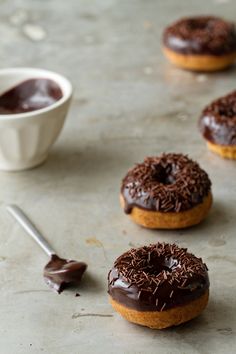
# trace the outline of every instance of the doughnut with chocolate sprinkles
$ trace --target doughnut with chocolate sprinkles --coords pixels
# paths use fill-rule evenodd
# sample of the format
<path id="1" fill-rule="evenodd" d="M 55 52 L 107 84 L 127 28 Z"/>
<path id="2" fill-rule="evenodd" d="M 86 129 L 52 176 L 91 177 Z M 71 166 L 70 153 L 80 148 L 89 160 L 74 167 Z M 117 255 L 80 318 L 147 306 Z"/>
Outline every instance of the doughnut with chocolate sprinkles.
<path id="1" fill-rule="evenodd" d="M 203 136 L 206 140 L 209 149 L 214 152 L 225 158 L 236 159 L 236 91 L 235 91 L 214 101 L 205 108 L 202 113 L 199 122 L 200 130 Z"/>
<path id="2" fill-rule="evenodd" d="M 164 328 L 176 325 L 188 321 L 201 313 L 207 304 L 209 292 L 209 282 L 207 266 L 203 263 L 201 259 L 188 252 L 186 248 L 179 248 L 176 244 L 159 243 L 127 251 L 116 260 L 113 267 L 108 274 L 108 292 L 110 296 L 110 301 L 115 310 L 128 320 L 135 323 L 153 328 Z"/>
<path id="3" fill-rule="evenodd" d="M 234 24 L 217 17 L 209 16 L 197 16 L 195 17 L 184 18 L 172 24 L 164 30 L 163 37 L 163 49 L 164 53 L 169 60 L 176 65 L 182 68 L 197 71 L 210 71 L 221 70 L 233 64 L 236 58 L 236 32 Z"/>
<path id="4" fill-rule="evenodd" d="M 205 218 L 211 206 L 212 201 L 211 186 L 210 180 L 206 172 L 202 170 L 198 164 L 190 159 L 186 155 L 169 153 L 156 157 L 147 157 L 144 161 L 128 171 L 122 182 L 120 197 L 122 207 L 126 213 L 130 215 L 131 219 L 142 226 L 149 228 L 173 229 L 184 228 L 197 224 Z"/>

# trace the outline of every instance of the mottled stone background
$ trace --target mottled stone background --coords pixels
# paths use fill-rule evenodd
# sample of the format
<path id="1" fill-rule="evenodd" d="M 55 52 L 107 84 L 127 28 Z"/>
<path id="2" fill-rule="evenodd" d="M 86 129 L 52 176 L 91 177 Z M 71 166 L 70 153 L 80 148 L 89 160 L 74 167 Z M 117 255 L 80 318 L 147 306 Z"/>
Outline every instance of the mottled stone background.
<path id="1" fill-rule="evenodd" d="M 181 16 L 192 14 L 217 14 L 235 21 L 236 2 L 224 0 L 125 0 L 11 0 L 0 0 L 0 67 L 27 66 L 42 67 L 65 74 L 73 83 L 75 91 L 72 106 L 64 129 L 45 164 L 33 170 L 19 173 L 0 173 L 0 288 L 1 294 L 0 319 L 0 352 L 4 354 L 46 353 L 51 354 L 71 353 L 75 354 L 96 353 L 228 354 L 236 352 L 235 336 L 236 328 L 235 268 L 236 264 L 235 211 L 236 190 L 235 179 L 235 163 L 223 160 L 208 152 L 197 128 L 197 120 L 203 107 L 216 97 L 235 89 L 235 68 L 216 74 L 195 74 L 177 69 L 166 62 L 161 53 L 160 36 L 165 25 Z M 163 331 L 150 330 L 129 324 L 114 313 L 107 300 L 106 287 L 106 275 L 115 258 L 129 247 L 160 240 L 179 243 L 204 259 L 210 268 L 211 290 L 210 303 L 204 314 L 192 322 L 177 328 Z M 137 227 L 123 214 L 118 201 L 120 181 L 128 168 L 148 155 L 160 154 L 163 150 L 187 153 L 204 167 L 212 178 L 215 203 L 208 219 L 200 226 L 183 231 L 149 231 Z M 43 282 L 42 270 L 47 258 L 5 211 L 5 204 L 12 202 L 21 205 L 62 256 L 86 260 L 90 269 L 80 289 L 66 292 L 59 296 L 51 292 Z M 74 297 L 77 290 L 81 297 Z"/>

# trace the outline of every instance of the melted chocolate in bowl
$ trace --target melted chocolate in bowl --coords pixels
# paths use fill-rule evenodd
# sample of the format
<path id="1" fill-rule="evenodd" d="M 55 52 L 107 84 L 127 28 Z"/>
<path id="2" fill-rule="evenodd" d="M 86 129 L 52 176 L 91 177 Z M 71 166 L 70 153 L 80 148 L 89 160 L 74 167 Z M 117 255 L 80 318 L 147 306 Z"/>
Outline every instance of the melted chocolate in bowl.
<path id="1" fill-rule="evenodd" d="M 46 282 L 51 288 L 59 293 L 61 293 L 63 290 L 71 285 L 75 285 L 79 284 L 84 273 L 87 267 L 87 264 L 83 262 L 79 262 L 72 260 L 68 260 L 60 258 L 56 255 L 52 255 L 51 259 L 44 269 L 44 278 Z"/>
<path id="2" fill-rule="evenodd" d="M 54 81 L 49 79 L 43 78 L 37 78 L 24 81 L 0 95 L 0 114 L 14 114 L 34 111 L 50 106 L 63 97 L 62 91 L 59 85 Z"/>

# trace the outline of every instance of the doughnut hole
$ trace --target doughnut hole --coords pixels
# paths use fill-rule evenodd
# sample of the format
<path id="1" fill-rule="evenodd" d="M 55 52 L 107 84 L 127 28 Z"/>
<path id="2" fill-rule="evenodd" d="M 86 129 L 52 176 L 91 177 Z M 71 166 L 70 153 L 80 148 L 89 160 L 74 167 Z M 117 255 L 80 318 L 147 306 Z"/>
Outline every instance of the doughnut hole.
<path id="1" fill-rule="evenodd" d="M 151 276 L 157 276 L 163 271 L 164 271 L 171 273 L 177 266 L 178 268 L 179 263 L 175 258 L 171 257 L 165 257 L 163 256 L 157 257 L 156 254 L 149 254 L 147 259 L 147 263 L 145 269 L 145 273 Z"/>
<path id="2" fill-rule="evenodd" d="M 151 166 L 153 171 L 152 175 L 152 179 L 164 185 L 168 185 L 176 183 L 175 182 L 175 176 L 174 178 L 175 170 L 175 166 L 172 164 L 168 164 L 165 166 L 164 166 L 160 164 L 155 164 Z"/>

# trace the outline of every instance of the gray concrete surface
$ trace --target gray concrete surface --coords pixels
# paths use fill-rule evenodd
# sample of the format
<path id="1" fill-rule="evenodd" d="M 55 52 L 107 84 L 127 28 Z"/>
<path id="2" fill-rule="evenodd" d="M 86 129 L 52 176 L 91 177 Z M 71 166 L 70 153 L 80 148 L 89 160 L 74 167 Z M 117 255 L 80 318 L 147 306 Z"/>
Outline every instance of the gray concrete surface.
<path id="1" fill-rule="evenodd" d="M 163 27 L 173 20 L 183 15 L 205 13 L 218 14 L 234 21 L 236 2 L 224 0 L 133 1 L 117 0 L 73 0 L 69 1 L 47 0 L 4 1 L 0 0 L 0 67 L 19 66 L 37 66 L 61 72 L 71 79 L 76 90 L 68 120 L 46 163 L 37 169 L 20 173 L 0 173 L 0 344 L 0 352 L 4 354 L 47 353 L 51 354 L 72 353 L 93 353 L 232 354 L 236 352 L 235 246 L 235 204 L 236 194 L 235 175 L 236 167 L 234 162 L 223 160 L 207 151 L 195 124 L 203 106 L 213 99 L 234 89 L 236 69 L 209 75 L 195 74 L 178 70 L 166 62 L 161 53 L 160 38 Z M 141 245 L 159 240 L 179 243 L 204 259 L 210 268 L 211 292 L 209 306 L 199 318 L 183 326 L 163 331 L 155 331 L 129 324 L 113 311 L 107 301 L 106 276 L 115 258 L 133 245 Z M 200 226 L 183 231 L 147 231 L 135 225 L 123 214 L 118 201 L 120 181 L 128 168 L 148 155 L 160 154 L 163 150 L 187 153 L 207 170 L 213 182 L 214 205 L 208 219 Z M 88 261 L 89 270 L 79 291 L 81 297 L 75 297 L 75 290 L 56 295 L 47 288 L 42 279 L 42 269 L 48 259 L 5 211 L 4 204 L 13 202 L 21 205 L 52 243 L 61 255 Z"/>

